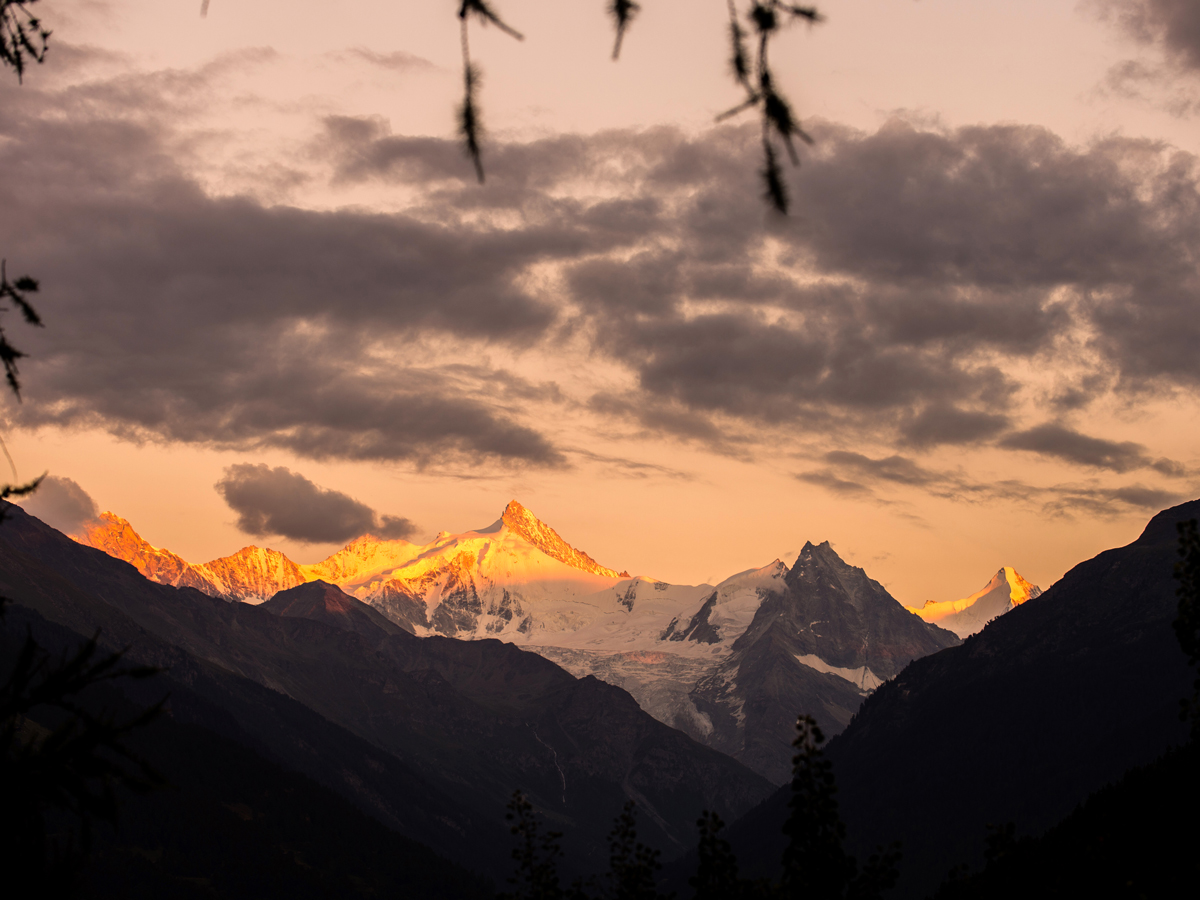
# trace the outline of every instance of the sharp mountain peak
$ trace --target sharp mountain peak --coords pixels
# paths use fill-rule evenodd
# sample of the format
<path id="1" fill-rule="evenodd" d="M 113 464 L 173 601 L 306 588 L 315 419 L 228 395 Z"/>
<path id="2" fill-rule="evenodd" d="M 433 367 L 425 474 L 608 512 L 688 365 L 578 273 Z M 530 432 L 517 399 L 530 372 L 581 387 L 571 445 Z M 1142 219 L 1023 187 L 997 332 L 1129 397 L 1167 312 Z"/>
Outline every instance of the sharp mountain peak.
<path id="1" fill-rule="evenodd" d="M 601 565 L 583 551 L 577 550 L 560 537 L 554 529 L 547 525 L 514 498 L 508 503 L 500 520 L 513 533 L 518 535 L 543 552 L 563 563 L 586 572 L 617 578 L 629 578 L 629 573 L 625 571 L 619 572 Z"/>

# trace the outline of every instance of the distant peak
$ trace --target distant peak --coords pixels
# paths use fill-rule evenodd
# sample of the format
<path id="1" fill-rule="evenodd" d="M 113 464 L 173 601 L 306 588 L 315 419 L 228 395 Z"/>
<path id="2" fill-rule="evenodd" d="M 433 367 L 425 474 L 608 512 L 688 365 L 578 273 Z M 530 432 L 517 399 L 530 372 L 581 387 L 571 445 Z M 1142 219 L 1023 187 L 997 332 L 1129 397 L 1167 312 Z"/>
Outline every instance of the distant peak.
<path id="1" fill-rule="evenodd" d="M 513 533 L 521 537 L 549 556 L 567 565 L 584 571 L 615 578 L 629 578 L 629 572 L 619 572 L 600 565 L 587 554 L 574 548 L 561 538 L 554 529 L 542 522 L 530 511 L 514 499 L 505 508 L 501 521 Z"/>

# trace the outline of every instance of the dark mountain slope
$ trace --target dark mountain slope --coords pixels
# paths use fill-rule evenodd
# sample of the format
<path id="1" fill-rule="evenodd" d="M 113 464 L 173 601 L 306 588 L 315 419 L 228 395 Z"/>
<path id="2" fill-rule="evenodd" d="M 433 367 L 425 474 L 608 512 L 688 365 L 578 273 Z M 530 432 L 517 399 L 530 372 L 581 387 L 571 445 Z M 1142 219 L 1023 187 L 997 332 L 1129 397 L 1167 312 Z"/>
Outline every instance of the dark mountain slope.
<path id="1" fill-rule="evenodd" d="M 1015 822 L 1019 833 L 1039 833 L 1064 817 L 1084 798 L 1132 767 L 1149 762 L 1186 737 L 1178 718 L 1179 700 L 1189 692 L 1191 677 L 1170 625 L 1177 611 L 1172 570 L 1176 557 L 1176 521 L 1200 515 L 1200 500 L 1155 515 L 1138 540 L 1076 566 L 1049 590 L 993 622 L 962 645 L 915 661 L 866 700 L 852 724 L 828 747 L 836 768 L 842 808 L 854 850 L 861 857 L 877 844 L 902 839 L 905 851 L 901 893 L 912 896 L 934 889 L 950 865 L 980 861 L 986 823 Z M 787 791 L 782 789 L 733 829 L 740 854 L 758 871 L 774 870 L 783 844 L 778 830 L 786 814 Z"/>
<path id="2" fill-rule="evenodd" d="M 196 726 L 233 741 L 289 770 L 300 772 L 341 795 L 380 822 L 466 866 L 498 876 L 508 871 L 507 834 L 491 809 L 481 812 L 452 799 L 446 789 L 419 775 L 394 756 L 323 717 L 289 697 L 158 640 L 122 614 L 60 579 L 40 563 L 15 553 L 0 540 L 0 593 L 23 604 L 10 608 L 5 619 L 11 633 L 22 634 L 28 627 L 41 645 L 57 653 L 69 653 L 83 641 L 83 633 L 48 621 L 30 607 L 47 595 L 73 619 L 103 622 L 102 642 L 111 649 L 129 646 L 128 661 L 166 669 L 152 680 L 121 683 L 130 701 L 145 707 L 169 694 L 172 720 Z"/>
<path id="3" fill-rule="evenodd" d="M 268 760 L 241 743 L 180 715 L 181 711 L 197 712 L 195 699 L 174 697 L 170 712 L 131 734 L 126 743 L 135 753 L 153 761 L 168 785 L 143 796 L 120 789 L 117 827 L 103 825 L 95 830 L 91 857 L 72 896 L 136 898 L 168 897 L 287 898 L 372 895 L 479 900 L 493 896 L 487 881 L 438 857 L 430 848 L 400 835 L 317 782 Z M 27 627 L 50 656 L 70 655 L 80 644 L 80 636 L 23 608 L 10 611 L 0 632 L 0 680 L 23 642 Z M 146 703 L 123 695 L 116 684 L 99 684 L 86 691 L 81 703 L 94 712 L 104 709 L 121 719 L 132 719 Z M 51 728 L 57 723 L 51 710 L 34 709 L 33 722 Z M 149 692 L 160 692 L 168 685 L 160 678 Z"/>
<path id="4" fill-rule="evenodd" d="M 912 660 L 960 643 L 954 634 L 928 624 L 902 606 L 860 568 L 847 565 L 826 542 L 816 546 L 808 542 L 785 577 L 786 592 L 766 596 L 746 631 L 735 641 L 730 658 L 712 675 L 701 681 L 691 693 L 692 701 L 713 722 L 712 746 L 734 756 L 778 784 L 790 779 L 795 720 L 800 713 L 812 715 L 827 735 L 837 734 L 848 724 L 870 690 L 899 671 Z"/>
<path id="5" fill-rule="evenodd" d="M 392 755 L 471 814 L 499 824 L 511 790 L 522 787 L 566 835 L 564 843 L 576 867 L 604 866 L 607 831 L 627 796 L 643 807 L 646 840 L 672 853 L 689 845 L 700 809 L 713 808 L 732 818 L 766 795 L 770 785 L 744 767 L 650 718 L 625 692 L 592 679 L 577 680 L 547 660 L 498 641 L 461 642 L 448 639 L 419 639 L 405 632 L 370 637 L 303 618 L 277 616 L 264 608 L 221 602 L 192 590 L 171 588 L 144 580 L 132 567 L 69 540 L 16 509 L 0 533 L 0 545 L 8 545 L 3 573 L 41 565 L 43 576 L 29 572 L 15 598 L 82 633 L 101 626 L 116 642 L 137 644 L 144 635 L 286 695 Z"/>
<path id="6" fill-rule="evenodd" d="M 1119 782 L 1095 793 L 1066 819 L 1040 838 L 1019 840 L 992 861 L 982 873 L 943 885 L 935 900 L 1004 900 L 1028 891 L 1030 885 L 1037 885 L 1037 896 L 1049 898 L 1106 897 L 1181 897 L 1194 890 L 1200 878 L 1200 863 L 1195 854 L 1194 816 L 1200 805 L 1200 753 L 1193 742 L 1146 766 L 1129 771 Z"/>
<path id="7" fill-rule="evenodd" d="M 371 638 L 407 631 L 370 606 L 350 596 L 334 585 L 322 580 L 318 580 L 280 591 L 260 606 L 277 615 L 305 618 L 323 622 L 343 630 L 355 632 Z"/>

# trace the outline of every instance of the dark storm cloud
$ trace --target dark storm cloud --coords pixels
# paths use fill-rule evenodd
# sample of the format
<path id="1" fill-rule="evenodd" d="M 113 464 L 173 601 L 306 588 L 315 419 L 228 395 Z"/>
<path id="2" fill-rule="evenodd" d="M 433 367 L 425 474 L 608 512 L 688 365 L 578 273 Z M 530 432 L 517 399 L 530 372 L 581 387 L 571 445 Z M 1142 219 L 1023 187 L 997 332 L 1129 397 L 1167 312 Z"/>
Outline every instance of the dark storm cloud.
<path id="1" fill-rule="evenodd" d="M 996 362 L 1052 362 L 1064 342 L 1075 342 L 1073 353 L 1093 354 L 1109 378 L 1076 380 L 1058 390 L 1066 403 L 1081 408 L 1103 390 L 1140 391 L 1200 382 L 1200 317 L 1194 315 L 1200 238 L 1200 203 L 1194 157 L 1144 142 L 1108 139 L 1085 148 L 1071 147 L 1041 127 L 1000 126 L 931 133 L 894 121 L 873 134 L 819 125 L 817 149 L 796 180 L 798 216 L 774 231 L 786 249 L 780 263 L 805 267 L 817 277 L 801 284 L 752 274 L 754 244 L 738 226 L 758 199 L 753 192 L 735 193 L 729 184 L 702 181 L 670 207 L 676 217 L 662 229 L 674 239 L 627 258 L 592 258 L 570 272 L 572 296 L 598 319 L 598 344 L 635 371 L 647 405 L 664 398 L 701 413 L 809 427 L 855 426 L 919 446 L 982 441 L 1003 431 L 1013 411 L 1016 382 Z M 717 154 L 728 147 L 680 140 L 694 155 Z M 712 246 L 713 222 L 722 222 L 730 254 Z M 667 180 L 657 169 L 642 176 L 660 191 Z"/>
<path id="2" fill-rule="evenodd" d="M 981 303 L 967 309 L 1002 326 L 1008 338 L 1036 334 L 1025 321 L 1004 325 L 1001 318 L 1037 305 L 1039 289 L 1058 284 L 1100 284 L 1129 279 L 1146 261 L 1157 260 L 1177 274 L 1185 269 L 1178 256 L 1180 235 L 1170 233 L 1173 206 L 1190 198 L 1146 195 L 1159 186 L 1150 167 L 1156 147 L 1138 141 L 1108 140 L 1084 149 L 1070 147 L 1053 133 L 1036 126 L 965 127 L 951 132 L 925 131 L 894 119 L 872 135 L 834 127 L 824 132 L 807 177 L 797 181 L 797 197 L 807 224 L 798 235 L 822 268 L 889 284 L 973 286 Z M 989 297 L 984 290 L 1031 292 L 1024 296 Z M 970 312 L 955 327 L 968 334 L 973 326 Z M 926 327 L 942 327 L 931 318 Z"/>
<path id="3" fill-rule="evenodd" d="M 1029 451 L 1079 465 L 1109 470 L 1120 473 L 1143 468 L 1151 468 L 1163 474 L 1179 476 L 1186 473 L 1185 468 L 1176 462 L 1166 459 L 1155 459 L 1147 455 L 1145 446 L 1132 442 L 1115 442 L 1090 436 L 1056 423 L 1048 423 L 1008 435 L 999 441 L 997 445 L 1005 448 Z"/>
<path id="4" fill-rule="evenodd" d="M 948 405 L 933 404 L 923 409 L 902 425 L 900 430 L 904 440 L 913 446 L 927 446 L 941 444 L 969 444 L 991 438 L 1009 426 L 1009 416 L 980 411 L 964 410 Z"/>
<path id="5" fill-rule="evenodd" d="M 921 348 L 885 341 L 849 308 L 833 323 L 816 322 L 803 328 L 767 321 L 753 313 L 727 312 L 691 317 L 675 316 L 658 321 L 626 321 L 605 333 L 610 351 L 636 368 L 642 389 L 653 395 L 675 400 L 689 408 L 775 423 L 826 423 L 841 417 L 888 416 L 933 400 L 949 403 L 960 400 L 1004 404 L 1015 385 L 998 369 L 985 365 L 969 367 L 935 348 Z"/>
<path id="6" fill-rule="evenodd" d="M 67 477 L 48 475 L 43 479 L 34 493 L 18 501 L 25 511 L 65 534 L 77 533 L 85 523 L 98 515 L 98 509 L 90 495 L 75 481 Z"/>
<path id="7" fill-rule="evenodd" d="M 818 142 L 793 180 L 797 216 L 784 221 L 763 216 L 752 129 L 729 128 L 694 137 L 666 128 L 488 144 L 488 183 L 476 185 L 455 141 L 394 135 L 382 118 L 331 117 L 306 150 L 336 184 L 396 185 L 416 199 L 404 214 L 303 210 L 242 196 L 214 197 L 187 175 L 187 148 L 172 124 L 223 70 L 218 69 L 102 81 L 56 93 L 7 88 L 0 98 L 0 206 L 13 212 L 0 223 L 0 244 L 22 270 L 51 273 L 56 326 L 29 340 L 38 367 L 17 422 L 101 425 L 124 435 L 244 448 L 275 447 L 316 458 L 564 464 L 563 452 L 534 424 L 534 416 L 567 400 L 552 385 L 527 383 L 484 362 L 489 348 L 555 355 L 565 347 L 621 368 L 621 388 L 595 392 L 586 408 L 612 418 L 604 426 L 700 442 L 721 453 L 748 454 L 776 439 L 815 435 L 844 446 L 925 448 L 993 442 L 1018 419 L 1023 372 L 1040 372 L 1060 409 L 1082 409 L 1107 391 L 1126 398 L 1199 385 L 1200 202 L 1195 158 L 1148 142 L 1114 139 L 1072 147 L 1043 128 L 1010 125 L 931 131 L 894 120 L 872 134 L 814 122 Z M 842 461 L 824 465 L 846 484 L 911 484 Z M 1145 455 L 1100 457 L 1111 472 L 1147 465 L 1172 478 L 1183 470 Z M 1021 445 L 1035 439 L 1023 431 L 1002 443 L 1090 466 L 1087 453 Z M 927 490 L 968 491 L 955 480 L 930 479 Z"/>
<path id="8" fill-rule="evenodd" d="M 8 175 L 0 189 L 0 205 L 11 212 L 0 225 L 6 255 L 23 270 L 43 274 L 43 311 L 52 327 L 22 344 L 36 359 L 38 385 L 14 418 L 23 424 L 93 424 L 136 438 L 161 438 L 247 448 L 280 447 L 308 456 L 429 462 L 482 457 L 504 462 L 563 465 L 563 457 L 541 433 L 516 419 L 514 406 L 496 400 L 481 366 L 473 380 L 463 372 L 419 364 L 422 348 L 440 341 L 498 342 L 519 348 L 538 340 L 554 324 L 558 312 L 516 284 L 529 264 L 576 252 L 586 236 L 566 223 L 517 231 L 429 224 L 409 217 L 268 207 L 247 197 L 211 198 L 185 176 L 167 152 L 162 128 L 126 117 L 79 114 L 74 91 L 40 95 L 6 88 L 0 130 L 11 139 L 0 146 L 0 161 Z M 88 87 L 89 101 L 108 114 L 149 88 L 121 84 L 105 95 L 99 86 Z M 58 102 L 78 112 L 70 117 L 44 115 L 39 104 Z"/>
<path id="9" fill-rule="evenodd" d="M 756 442 L 753 437 L 731 434 L 717 426 L 709 416 L 692 410 L 681 404 L 645 396 L 642 392 L 631 391 L 623 393 L 601 392 L 588 399 L 587 408 L 602 417 L 602 428 L 611 435 L 618 423 L 627 423 L 633 426 L 631 437 L 667 435 L 679 441 L 700 444 L 710 451 L 729 456 L 746 458 L 748 446 Z"/>
<path id="10" fill-rule="evenodd" d="M 1186 69 L 1200 72 L 1200 6 L 1192 0 L 1099 0 L 1093 3 L 1103 14 L 1119 23 L 1127 33 L 1142 43 L 1159 45 L 1173 62 Z"/>
<path id="11" fill-rule="evenodd" d="M 343 493 L 319 487 L 299 473 L 286 468 L 244 463 L 230 466 L 215 487 L 238 516 L 237 525 L 240 530 L 256 537 L 279 536 L 307 543 L 322 543 L 348 541 L 370 531 L 383 538 L 408 538 L 416 531 L 410 520 L 394 516 L 379 516 L 368 506 Z"/>
<path id="12" fill-rule="evenodd" d="M 1047 497 L 1041 509 L 1048 515 L 1084 515 L 1111 518 L 1132 509 L 1143 512 L 1157 512 L 1187 499 L 1189 495 L 1147 487 L 1137 484 L 1118 488 L 1076 488 L 1068 486 L 1042 492 Z"/>
<path id="13" fill-rule="evenodd" d="M 938 471 L 922 466 L 913 459 L 896 454 L 876 459 L 855 451 L 830 451 L 822 457 L 825 467 L 795 474 L 796 479 L 823 487 L 838 495 L 873 499 L 883 502 L 874 491 L 875 487 L 912 487 L 937 496 L 959 499 L 970 499 L 987 490 L 984 486 L 970 482 L 959 473 Z"/>

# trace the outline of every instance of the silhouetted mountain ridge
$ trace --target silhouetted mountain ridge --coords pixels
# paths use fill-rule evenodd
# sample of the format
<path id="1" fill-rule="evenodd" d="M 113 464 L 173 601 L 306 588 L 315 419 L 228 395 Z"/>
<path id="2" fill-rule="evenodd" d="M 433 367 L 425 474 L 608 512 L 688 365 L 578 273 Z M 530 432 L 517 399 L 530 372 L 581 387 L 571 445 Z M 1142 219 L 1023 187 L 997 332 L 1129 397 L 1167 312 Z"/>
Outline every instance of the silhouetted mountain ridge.
<path id="1" fill-rule="evenodd" d="M 918 896 L 935 888 L 951 864 L 980 862 L 986 823 L 1015 822 L 1019 833 L 1039 833 L 1067 815 L 1079 802 L 1132 767 L 1148 763 L 1187 736 L 1178 716 L 1179 700 L 1190 692 L 1191 676 L 1172 629 L 1176 606 L 1173 566 L 1177 558 L 1176 522 L 1200 516 L 1200 500 L 1158 513 L 1134 543 L 1104 552 L 1074 567 L 1055 585 L 994 621 L 964 643 L 914 661 L 865 701 L 851 725 L 829 744 L 852 848 L 861 858 L 879 844 L 901 839 L 905 849 L 900 896 Z M 731 829 L 738 851 L 750 871 L 775 871 L 783 844 L 778 830 L 786 815 L 786 786 Z"/>

